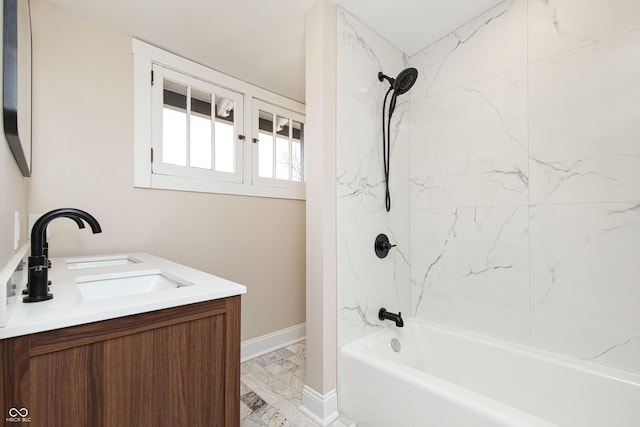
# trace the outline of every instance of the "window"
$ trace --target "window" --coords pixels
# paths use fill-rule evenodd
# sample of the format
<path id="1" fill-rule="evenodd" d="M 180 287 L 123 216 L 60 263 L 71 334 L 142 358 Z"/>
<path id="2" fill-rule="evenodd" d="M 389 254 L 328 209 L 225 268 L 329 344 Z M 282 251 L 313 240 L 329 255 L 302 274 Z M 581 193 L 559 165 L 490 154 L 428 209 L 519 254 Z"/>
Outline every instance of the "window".
<path id="1" fill-rule="evenodd" d="M 134 185 L 138 187 L 299 199 L 305 199 L 304 172 L 305 168 L 304 145 L 304 105 L 197 64 L 134 39 L 133 44 L 135 75 L 135 140 Z"/>
<path id="2" fill-rule="evenodd" d="M 253 102 L 254 132 L 258 137 L 254 142 L 254 182 L 264 185 L 288 186 L 292 188 L 301 186 L 304 181 L 304 117 L 258 100 Z"/>
<path id="3" fill-rule="evenodd" d="M 243 97 L 239 94 L 155 64 L 151 66 L 153 71 L 152 108 L 152 146 L 153 150 L 152 172 L 158 174 L 184 176 L 233 182 L 242 182 L 242 158 L 240 154 L 242 147 L 242 141 L 239 137 L 243 128 L 242 114 L 237 115 L 235 111 L 243 112 Z"/>

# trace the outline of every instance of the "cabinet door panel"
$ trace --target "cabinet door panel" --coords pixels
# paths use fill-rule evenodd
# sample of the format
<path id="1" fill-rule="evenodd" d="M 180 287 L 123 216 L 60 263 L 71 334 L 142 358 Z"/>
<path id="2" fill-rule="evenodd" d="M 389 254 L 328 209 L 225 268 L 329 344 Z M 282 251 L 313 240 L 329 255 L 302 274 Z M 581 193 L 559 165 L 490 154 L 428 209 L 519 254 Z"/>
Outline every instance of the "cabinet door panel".
<path id="1" fill-rule="evenodd" d="M 236 297 L 134 316 L 90 324 L 34 335 L 0 341 L 0 357 L 3 364 L 0 377 L 0 387 L 5 405 L 28 408 L 32 426 L 96 427 L 107 426 L 172 426 L 235 427 L 239 426 L 239 351 L 240 297 Z"/>
<path id="2" fill-rule="evenodd" d="M 121 425 L 140 426 L 154 425 L 154 372 L 153 353 L 160 343 L 156 343 L 154 331 L 148 331 L 100 343 L 104 352 L 104 389 L 105 399 L 109 407 L 104 411 L 104 426 L 117 426 Z"/>
<path id="3" fill-rule="evenodd" d="M 94 345 L 87 345 L 35 357 L 31 359 L 29 374 L 30 378 L 30 394 L 28 410 L 34 426 L 60 426 L 65 425 L 72 426 L 91 425 L 91 421 L 95 419 L 100 420 L 104 411 L 103 404 L 103 377 L 100 371 L 103 361 L 102 347 Z"/>

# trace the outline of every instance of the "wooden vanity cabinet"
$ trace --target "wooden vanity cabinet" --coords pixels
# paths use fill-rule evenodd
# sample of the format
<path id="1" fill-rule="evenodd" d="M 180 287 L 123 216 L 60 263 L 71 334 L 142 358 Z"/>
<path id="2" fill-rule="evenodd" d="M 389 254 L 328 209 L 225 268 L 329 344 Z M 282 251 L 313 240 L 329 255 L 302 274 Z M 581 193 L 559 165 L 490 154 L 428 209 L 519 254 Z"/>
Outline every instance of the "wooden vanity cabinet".
<path id="1" fill-rule="evenodd" d="M 7 421 L 10 408 L 27 408 L 31 426 L 69 427 L 127 426 L 150 427 L 206 426 L 239 427 L 240 367 L 240 295 L 222 299 L 197 303 L 29 335 L 0 340 L 2 412 L 2 421 L 9 425 L 26 425 Z"/>

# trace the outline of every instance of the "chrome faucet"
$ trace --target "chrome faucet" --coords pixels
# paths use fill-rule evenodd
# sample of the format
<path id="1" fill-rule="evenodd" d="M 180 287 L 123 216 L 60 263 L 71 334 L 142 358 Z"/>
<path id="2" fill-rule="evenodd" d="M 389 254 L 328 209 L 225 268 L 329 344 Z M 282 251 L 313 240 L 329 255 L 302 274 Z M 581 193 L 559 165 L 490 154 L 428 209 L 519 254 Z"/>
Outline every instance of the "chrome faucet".
<path id="1" fill-rule="evenodd" d="M 71 208 L 63 208 L 50 211 L 42 215 L 35 223 L 32 229 L 31 236 L 31 255 L 28 259 L 28 295 L 23 298 L 23 302 L 36 302 L 48 300 L 53 298 L 52 294 L 48 292 L 49 281 L 48 280 L 48 246 L 46 242 L 46 226 L 54 219 L 63 217 L 72 219 L 77 224 L 79 228 L 84 228 L 83 220 L 87 222 L 91 228 L 93 233 L 101 233 L 101 228 L 98 222 L 93 216 L 82 210 Z"/>
<path id="2" fill-rule="evenodd" d="M 380 308 L 380 309 L 378 314 L 379 320 L 390 320 L 394 322 L 397 327 L 403 327 L 404 323 L 400 312 L 397 314 L 389 312 L 384 308 Z"/>

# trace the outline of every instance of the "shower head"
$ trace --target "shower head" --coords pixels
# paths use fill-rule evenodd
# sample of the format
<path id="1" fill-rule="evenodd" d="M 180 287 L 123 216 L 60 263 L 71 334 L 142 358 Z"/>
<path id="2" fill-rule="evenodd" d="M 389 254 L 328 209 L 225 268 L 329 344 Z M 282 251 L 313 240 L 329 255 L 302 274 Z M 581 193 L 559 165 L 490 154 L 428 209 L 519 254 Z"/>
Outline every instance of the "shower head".
<path id="1" fill-rule="evenodd" d="M 395 79 L 391 78 L 387 76 L 381 72 L 378 73 L 378 78 L 381 82 L 386 79 L 390 84 L 395 96 L 397 96 L 405 93 L 412 87 L 415 82 L 417 78 L 418 72 L 416 68 L 411 67 L 401 71 Z"/>
<path id="2" fill-rule="evenodd" d="M 416 68 L 407 68 L 399 73 L 397 77 L 393 86 L 395 91 L 396 95 L 400 95 L 406 93 L 413 85 L 417 79 L 418 72 Z"/>

